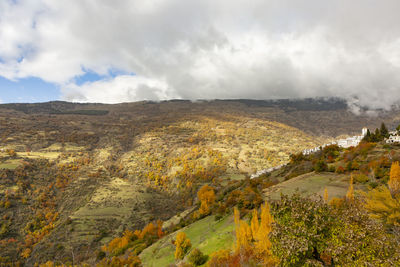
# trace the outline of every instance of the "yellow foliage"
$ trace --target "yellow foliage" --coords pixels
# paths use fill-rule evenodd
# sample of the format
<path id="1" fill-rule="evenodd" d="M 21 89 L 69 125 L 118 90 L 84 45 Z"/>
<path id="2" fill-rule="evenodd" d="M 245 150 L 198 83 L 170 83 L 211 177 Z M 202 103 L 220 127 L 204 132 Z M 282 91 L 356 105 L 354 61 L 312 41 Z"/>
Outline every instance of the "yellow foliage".
<path id="1" fill-rule="evenodd" d="M 271 215 L 269 206 L 266 202 L 264 205 L 261 205 L 260 222 L 258 220 L 258 214 L 256 210 L 253 210 L 253 215 L 250 226 L 244 221 L 240 219 L 240 215 L 238 210 L 235 206 L 234 214 L 236 229 L 236 253 L 241 253 L 243 252 L 252 254 L 261 261 L 262 261 L 264 265 L 268 266 L 272 265 L 275 261 L 271 251 L 271 243 L 269 239 L 269 234 L 272 230 L 273 217 Z"/>
<path id="2" fill-rule="evenodd" d="M 327 188 L 325 186 L 323 198 L 325 203 L 329 203 L 328 202 L 329 197 Z"/>
<path id="3" fill-rule="evenodd" d="M 254 238 L 255 248 L 256 253 L 262 260 L 263 258 L 264 263 L 268 263 L 271 262 L 272 258 L 271 247 L 271 243 L 269 239 L 269 235 L 272 230 L 273 217 L 272 217 L 268 203 L 265 203 L 265 204 L 261 206 L 261 216 L 260 214 L 261 219 L 259 228 Z"/>
<path id="4" fill-rule="evenodd" d="M 183 259 L 183 258 L 187 252 L 191 247 L 191 244 L 190 239 L 187 238 L 185 233 L 183 232 L 179 232 L 176 237 L 175 244 L 176 248 L 174 256 L 175 256 L 175 259 Z"/>
<path id="5" fill-rule="evenodd" d="M 210 259 L 207 263 L 207 267 L 215 267 L 226 266 L 226 264 L 228 261 L 231 255 L 230 251 L 228 250 L 219 250 L 215 252 L 214 252 L 210 255 Z"/>
<path id="6" fill-rule="evenodd" d="M 200 201 L 201 201 L 201 205 L 199 211 L 200 215 L 205 215 L 209 214 L 210 210 L 210 206 L 211 206 L 214 204 L 215 200 L 215 193 L 213 188 L 207 185 L 204 185 L 198 192 L 197 194 Z"/>
<path id="7" fill-rule="evenodd" d="M 24 258 L 28 258 L 30 256 L 31 252 L 32 252 L 30 248 L 26 248 L 26 250 L 25 248 L 21 254 L 22 257 Z"/>
<path id="8" fill-rule="evenodd" d="M 399 162 L 393 162 L 391 166 L 390 174 L 390 178 L 388 183 L 390 191 L 393 193 L 391 194 L 395 194 L 399 193 L 400 189 L 400 169 Z"/>
<path id="9" fill-rule="evenodd" d="M 329 204 L 330 205 L 335 207 L 338 208 L 343 205 L 343 204 L 345 200 L 342 198 L 333 197 L 330 201 Z"/>
<path id="10" fill-rule="evenodd" d="M 389 189 L 385 186 L 381 186 L 366 193 L 365 204 L 366 209 L 370 212 L 372 217 L 377 218 L 383 220 L 386 224 L 400 226 L 400 204 L 399 199 L 393 198 Z"/>
<path id="11" fill-rule="evenodd" d="M 258 232 L 259 228 L 259 226 L 258 213 L 256 209 L 254 209 L 252 215 L 251 226 L 251 230 L 253 238 L 254 240 L 257 232 Z"/>
<path id="12" fill-rule="evenodd" d="M 346 199 L 349 201 L 353 201 L 354 199 L 354 190 L 353 179 L 353 175 L 351 175 L 350 183 L 349 186 L 348 190 L 346 194 Z"/>

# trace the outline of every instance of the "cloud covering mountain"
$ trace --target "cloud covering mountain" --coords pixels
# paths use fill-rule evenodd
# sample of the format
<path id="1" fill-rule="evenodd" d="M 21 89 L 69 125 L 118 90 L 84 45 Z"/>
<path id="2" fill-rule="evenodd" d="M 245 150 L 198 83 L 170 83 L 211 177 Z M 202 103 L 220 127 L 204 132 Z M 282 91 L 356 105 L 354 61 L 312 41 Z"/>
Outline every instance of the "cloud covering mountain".
<path id="1" fill-rule="evenodd" d="M 333 96 L 344 97 L 354 102 L 374 108 L 386 108 L 400 100 L 400 2 L 396 0 L 377 1 L 369 0 L 339 0 L 331 1 L 309 0 L 271 0 L 237 1 L 149 0 L 144 1 L 112 0 L 6 0 L 0 2 L 0 76 L 16 80 L 27 77 L 38 77 L 59 86 L 65 100 L 115 103 L 148 99 L 156 100 L 175 98 L 195 99 L 232 98 L 250 98 L 259 99 Z M 97 74 L 99 79 L 78 81 L 90 73 Z"/>

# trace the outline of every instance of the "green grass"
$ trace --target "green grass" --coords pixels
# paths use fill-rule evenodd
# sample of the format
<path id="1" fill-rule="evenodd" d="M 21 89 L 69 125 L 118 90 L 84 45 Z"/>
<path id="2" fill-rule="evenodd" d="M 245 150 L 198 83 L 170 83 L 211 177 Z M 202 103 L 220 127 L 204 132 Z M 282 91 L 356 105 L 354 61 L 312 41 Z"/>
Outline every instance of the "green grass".
<path id="1" fill-rule="evenodd" d="M 345 196 L 349 186 L 350 174 L 322 173 L 315 173 L 313 172 L 296 177 L 278 184 L 269 188 L 264 191 L 265 198 L 270 199 L 279 199 L 281 193 L 285 195 L 290 195 L 298 190 L 301 194 L 305 195 L 318 194 L 322 196 L 326 187 L 328 191 L 329 199 L 333 197 L 341 197 Z M 359 185 L 355 185 L 355 189 L 365 189 L 363 185 Z"/>
<path id="2" fill-rule="evenodd" d="M 198 248 L 205 254 L 209 255 L 217 250 L 231 248 L 234 243 L 234 225 L 233 216 L 225 216 L 221 221 L 215 221 L 215 216 L 209 216 L 175 232 L 161 239 L 151 246 L 143 251 L 140 255 L 144 266 L 160 267 L 169 265 L 174 263 L 175 261 L 174 257 L 175 247 L 171 242 L 175 238 L 177 233 L 182 231 L 186 233 L 187 237 L 191 240 L 192 248 Z"/>
<path id="3" fill-rule="evenodd" d="M 8 160 L 4 161 L 6 162 L 0 163 L 0 169 L 8 169 L 13 170 L 17 168 L 17 167 L 21 165 L 21 160 L 13 159 Z"/>

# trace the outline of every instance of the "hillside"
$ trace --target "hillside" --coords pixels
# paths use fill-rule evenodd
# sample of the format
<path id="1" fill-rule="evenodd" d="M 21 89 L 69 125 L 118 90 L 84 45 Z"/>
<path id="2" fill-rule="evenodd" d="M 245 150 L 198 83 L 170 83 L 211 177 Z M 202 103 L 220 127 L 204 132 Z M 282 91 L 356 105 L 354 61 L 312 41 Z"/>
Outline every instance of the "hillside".
<path id="1" fill-rule="evenodd" d="M 270 203 L 280 203 L 282 195 L 291 196 L 298 194 L 303 197 L 323 198 L 325 189 L 328 193 L 327 201 L 337 201 L 345 197 L 349 189 L 350 177 L 354 177 L 355 197 L 363 197 L 365 192 L 386 184 L 389 178 L 390 162 L 400 160 L 400 145 L 363 144 L 358 147 L 347 149 L 338 149 L 335 158 L 328 160 L 329 168 L 325 171 L 315 171 L 313 166 L 308 164 L 316 158 L 330 156 L 332 151 L 329 147 L 320 153 L 314 154 L 297 161 L 293 161 L 281 168 L 254 180 L 258 181 L 243 183 L 237 182 L 235 188 L 241 191 L 246 191 L 249 185 L 259 187 L 262 182 L 271 182 L 268 186 L 263 185 L 260 194 L 264 200 Z M 205 254 L 209 256 L 214 252 L 220 250 L 229 250 L 235 247 L 235 225 L 231 211 L 221 215 L 218 210 L 215 214 L 185 226 L 163 238 L 144 250 L 140 255 L 144 266 L 166 266 L 179 262 L 174 257 L 174 247 L 171 243 L 179 232 L 185 232 L 192 243 L 191 250 L 198 248 Z M 217 197 L 227 208 L 231 205 L 230 200 L 235 191 L 223 190 Z M 188 263 L 190 252 L 189 251 L 183 260 Z M 246 206 L 242 206 L 241 213 L 246 213 Z M 292 175 L 297 172 L 301 169 L 304 174 Z M 371 168 L 369 174 L 365 174 L 365 170 Z M 244 197 L 239 195 L 239 199 Z"/>
<path id="2" fill-rule="evenodd" d="M 1 226 L 0 256 L 3 263 L 24 263 L 28 266 L 51 260 L 57 262 L 84 262 L 94 265 L 99 259 L 96 254 L 102 246 L 129 230 L 141 229 L 150 223 L 159 220 L 171 222 L 170 218 L 185 211 L 184 219 L 177 219 L 164 230 L 174 233 L 177 227 L 186 226 L 194 245 L 210 253 L 215 249 L 231 246 L 233 225 L 231 217 L 224 213 L 222 221 L 207 217 L 199 221 L 191 219 L 194 211 L 198 208 L 197 190 L 206 183 L 215 188 L 219 201 L 226 201 L 231 194 L 228 211 L 241 198 L 240 191 L 250 190 L 254 197 L 243 205 L 248 209 L 260 204 L 263 199 L 276 198 L 281 193 L 292 193 L 296 187 L 303 193 L 321 193 L 327 186 L 331 196 L 343 196 L 347 190 L 350 173 L 312 173 L 313 164 L 311 159 L 295 165 L 289 165 L 265 177 L 253 180 L 247 179 L 248 175 L 263 169 L 289 162 L 291 154 L 325 143 L 340 135 L 358 133 L 362 126 L 377 127 L 382 120 L 392 127 L 400 122 L 398 112 L 380 112 L 376 118 L 350 113 L 342 100 L 305 99 L 299 100 L 256 101 L 252 100 L 177 101 L 127 103 L 114 105 L 55 102 L 36 104 L 12 104 L 0 105 L 0 177 L 0 214 L 4 219 Z M 169 241 L 163 239 L 142 253 L 143 262 L 151 258 L 146 251 L 155 250 L 161 261 L 166 257 L 170 263 L 172 247 L 166 245 Z M 212 227 L 224 242 L 207 235 L 205 225 Z M 373 153 L 386 154 L 387 148 L 380 147 Z M 366 189 L 367 185 L 357 184 L 355 188 Z M 329 164 L 337 168 L 340 161 Z"/>

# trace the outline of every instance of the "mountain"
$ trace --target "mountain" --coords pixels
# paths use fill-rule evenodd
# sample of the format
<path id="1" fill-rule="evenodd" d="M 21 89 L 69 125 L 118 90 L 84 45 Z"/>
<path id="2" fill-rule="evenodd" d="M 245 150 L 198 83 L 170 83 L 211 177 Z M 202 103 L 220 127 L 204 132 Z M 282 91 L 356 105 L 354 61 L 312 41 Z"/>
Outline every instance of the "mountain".
<path id="1" fill-rule="evenodd" d="M 92 265 L 99 261 L 97 253 L 103 245 L 122 235 L 126 229 L 140 229 L 158 220 L 164 221 L 164 230 L 173 231 L 182 218 L 190 217 L 197 208 L 199 187 L 208 184 L 220 192 L 242 188 L 249 182 L 248 176 L 257 171 L 289 162 L 291 154 L 326 143 L 338 136 L 358 134 L 365 125 L 372 129 L 379 126 L 383 120 L 390 129 L 400 123 L 399 111 L 379 111 L 373 117 L 364 112 L 359 115 L 351 113 L 345 101 L 338 99 L 302 99 L 298 100 L 229 100 L 195 101 L 176 100 L 156 102 L 146 101 L 111 105 L 90 103 L 86 104 L 63 102 L 59 101 L 33 104 L 0 104 L 0 195 L 1 199 L 0 214 L 3 219 L 0 230 L 0 256 L 3 263 L 23 263 L 29 266 L 50 260 L 61 263 L 88 263 Z M 276 179 L 259 178 L 265 189 L 278 191 L 279 186 L 286 188 L 287 183 L 304 184 L 316 184 L 320 178 L 309 178 L 311 163 L 305 163 L 283 174 L 277 174 Z M 219 226 L 227 239 L 232 240 L 221 225 L 228 222 L 232 229 L 232 217 Z M 256 192 L 254 196 L 259 200 L 265 198 Z M 211 218 L 207 217 L 203 221 L 209 226 Z M 296 179 L 283 182 L 283 177 Z M 268 186 L 278 183 L 274 190 Z M 200 220 L 197 227 L 205 227 Z M 205 240 L 200 240 L 195 244 L 201 244 Z"/>

